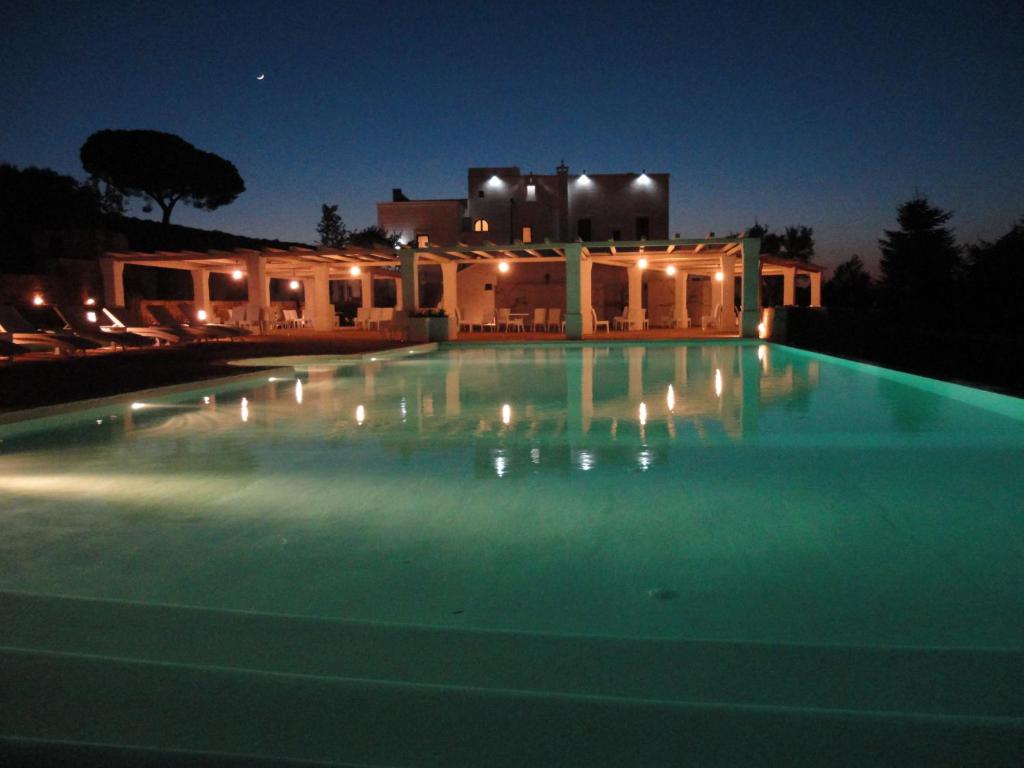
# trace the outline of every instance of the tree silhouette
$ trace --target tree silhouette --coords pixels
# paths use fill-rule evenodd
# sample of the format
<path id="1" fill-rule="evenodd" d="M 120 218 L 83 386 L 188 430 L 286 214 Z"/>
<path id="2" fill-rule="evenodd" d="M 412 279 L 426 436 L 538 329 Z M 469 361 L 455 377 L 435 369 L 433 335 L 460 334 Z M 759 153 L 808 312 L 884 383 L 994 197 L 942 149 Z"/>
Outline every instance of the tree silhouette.
<path id="1" fill-rule="evenodd" d="M 344 246 L 348 240 L 349 234 L 341 217 L 338 213 L 338 205 L 329 205 L 325 203 L 322 207 L 321 219 L 316 228 L 320 238 L 320 245 L 333 248 L 339 248 Z"/>
<path id="2" fill-rule="evenodd" d="M 813 228 L 801 225 L 787 226 L 780 238 L 780 254 L 785 257 L 807 263 L 813 259 L 815 253 L 814 249 Z"/>
<path id="3" fill-rule="evenodd" d="M 874 298 L 874 282 L 871 276 L 864 268 L 863 262 L 857 254 L 836 267 L 832 277 L 822 286 L 823 300 L 826 306 L 860 309 L 867 309 L 872 305 Z"/>
<path id="4" fill-rule="evenodd" d="M 200 209 L 212 210 L 234 201 L 246 188 L 234 164 L 214 154 L 200 150 L 176 135 L 150 130 L 101 130 L 91 135 L 81 147 L 80 156 L 83 167 L 90 176 L 109 184 L 126 197 L 147 197 L 161 209 L 163 223 L 168 224 L 175 205 L 181 201 Z"/>
<path id="5" fill-rule="evenodd" d="M 389 233 L 378 225 L 371 225 L 362 229 L 350 232 L 347 244 L 367 248 L 392 248 L 398 244 L 401 236 L 398 232 Z"/>
<path id="6" fill-rule="evenodd" d="M 915 321 L 920 321 L 925 313 L 941 307 L 949 308 L 955 298 L 955 283 L 961 268 L 961 251 L 955 240 L 953 230 L 945 226 L 954 214 L 931 205 L 926 197 L 918 195 L 899 206 L 897 216 L 899 230 L 885 230 L 886 237 L 878 240 L 881 252 L 882 292 L 884 305 L 888 312 Z"/>
<path id="7" fill-rule="evenodd" d="M 779 254 L 781 247 L 780 236 L 776 233 L 771 232 L 767 224 L 762 225 L 755 219 L 755 224 L 746 230 L 743 237 L 752 238 L 756 237 L 761 239 L 760 253 L 775 255 Z"/>
<path id="8" fill-rule="evenodd" d="M 967 323 L 986 330 L 1000 329 L 1017 333 L 1024 324 L 1024 303 L 1021 299 L 1024 294 L 1024 217 L 1008 232 L 993 243 L 982 241 L 967 248 L 966 281 L 966 291 L 969 308 L 966 319 Z"/>

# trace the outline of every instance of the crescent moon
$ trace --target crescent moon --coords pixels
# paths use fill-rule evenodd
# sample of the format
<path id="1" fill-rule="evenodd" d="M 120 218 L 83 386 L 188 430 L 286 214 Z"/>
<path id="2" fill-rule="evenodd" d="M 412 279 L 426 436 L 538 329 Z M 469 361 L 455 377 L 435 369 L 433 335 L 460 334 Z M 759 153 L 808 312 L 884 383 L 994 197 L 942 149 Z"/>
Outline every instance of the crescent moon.
<path id="1" fill-rule="evenodd" d="M 264 80 L 265 76 L 266 75 L 262 73 L 258 75 L 256 79 L 261 81 Z"/>

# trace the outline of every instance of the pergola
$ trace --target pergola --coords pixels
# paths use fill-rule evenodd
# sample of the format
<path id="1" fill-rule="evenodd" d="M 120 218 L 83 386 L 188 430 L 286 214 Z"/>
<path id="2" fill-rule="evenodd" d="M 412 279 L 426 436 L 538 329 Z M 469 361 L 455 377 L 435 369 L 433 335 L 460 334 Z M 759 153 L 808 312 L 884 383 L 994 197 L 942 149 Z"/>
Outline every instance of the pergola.
<path id="1" fill-rule="evenodd" d="M 564 263 L 566 337 L 577 340 L 594 331 L 590 306 L 592 269 L 595 264 L 624 268 L 628 274 L 629 328 L 642 328 L 642 281 L 644 271 L 660 271 L 675 278 L 675 318 L 686 317 L 687 281 L 690 276 L 707 276 L 715 281 L 721 312 L 720 331 L 735 332 L 745 337 L 757 337 L 760 318 L 760 276 L 781 275 L 784 280 L 784 304 L 794 304 L 796 275 L 810 276 L 812 306 L 820 306 L 821 267 L 761 254 L 759 238 L 710 238 L 626 241 L 514 243 L 423 247 L 408 245 L 398 249 L 304 248 L 192 252 L 110 252 L 102 261 L 106 302 L 113 305 L 124 305 L 123 270 L 125 263 L 187 270 L 192 272 L 196 307 L 209 307 L 209 273 L 243 273 L 247 281 L 249 301 L 262 309 L 269 308 L 269 280 L 273 278 L 301 280 L 305 286 L 306 310 L 317 329 L 326 330 L 334 326 L 329 297 L 329 280 L 361 278 L 364 306 L 372 306 L 371 282 L 375 274 L 399 281 L 398 309 L 419 310 L 419 268 L 427 264 L 440 267 L 443 287 L 441 306 L 452 317 L 458 308 L 458 274 L 460 265 L 493 265 L 497 271 L 503 263 Z M 735 279 L 742 280 L 739 328 L 735 319 Z"/>

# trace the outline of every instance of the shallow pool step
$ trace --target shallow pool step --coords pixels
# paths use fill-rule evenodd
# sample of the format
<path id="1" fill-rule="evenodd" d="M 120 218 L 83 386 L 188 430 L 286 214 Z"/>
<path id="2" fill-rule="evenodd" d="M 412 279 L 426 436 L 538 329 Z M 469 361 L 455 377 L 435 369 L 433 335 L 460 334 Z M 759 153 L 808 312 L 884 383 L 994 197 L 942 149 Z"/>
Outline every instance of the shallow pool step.
<path id="1" fill-rule="evenodd" d="M 572 695 L 533 694 L 402 683 L 386 683 L 42 652 L 0 651 L 0 736 L 63 744 L 86 742 L 154 751 L 186 750 L 194 754 L 247 755 L 257 758 L 377 766 L 664 766 L 668 765 L 791 766 L 1019 766 L 1024 750 L 1021 722 L 999 718 L 960 718 L 639 701 Z"/>
<path id="2" fill-rule="evenodd" d="M 1024 718 L 1024 653 L 1007 651 L 894 649 L 601 638 L 416 627 L 32 595 L 0 592 L 0 647 L 241 670 L 506 692 L 619 698 L 629 700 L 991 718 Z"/>

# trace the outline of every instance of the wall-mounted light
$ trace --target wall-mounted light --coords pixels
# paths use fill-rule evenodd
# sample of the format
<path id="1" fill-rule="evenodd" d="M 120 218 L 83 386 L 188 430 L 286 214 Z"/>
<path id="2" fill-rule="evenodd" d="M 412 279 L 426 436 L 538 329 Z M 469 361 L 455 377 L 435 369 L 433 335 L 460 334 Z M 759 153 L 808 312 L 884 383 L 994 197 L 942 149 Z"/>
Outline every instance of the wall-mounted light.
<path id="1" fill-rule="evenodd" d="M 578 178 L 577 182 L 582 185 L 589 185 L 593 182 L 591 180 L 584 170 Z"/>
<path id="2" fill-rule="evenodd" d="M 677 272 L 677 268 L 673 265 L 669 265 L 666 269 L 666 274 L 669 276 L 674 276 Z"/>
<path id="3" fill-rule="evenodd" d="M 94 311 L 90 311 L 86 313 L 86 318 L 89 322 L 94 323 L 97 321 L 97 316 Z"/>
<path id="4" fill-rule="evenodd" d="M 721 271 L 716 271 L 714 277 L 714 279 L 718 282 L 723 282 L 724 280 L 724 273 Z"/>
<path id="5" fill-rule="evenodd" d="M 350 275 L 354 277 L 360 275 L 361 271 L 360 267 L 356 266 L 352 266 L 349 270 Z"/>
<path id="6" fill-rule="evenodd" d="M 199 309 L 196 314 L 198 321 L 204 321 L 207 319 L 208 315 L 205 309 Z"/>
<path id="7" fill-rule="evenodd" d="M 645 258 L 640 258 L 637 262 L 637 266 L 641 269 L 646 269 L 648 265 L 648 260 Z"/>
<path id="8" fill-rule="evenodd" d="M 243 272 L 239 269 L 234 269 L 231 274 L 232 279 L 237 281 L 243 279 Z"/>
<path id="9" fill-rule="evenodd" d="M 638 175 L 636 179 L 636 183 L 641 186 L 650 186 L 653 182 L 651 178 L 647 175 L 645 170 Z"/>
<path id="10" fill-rule="evenodd" d="M 500 261 L 498 265 L 498 270 L 502 273 L 507 273 L 510 269 L 510 264 L 506 261 Z"/>
<path id="11" fill-rule="evenodd" d="M 44 299 L 42 295 L 38 293 L 33 295 L 32 302 L 33 306 L 40 306 L 45 303 Z"/>
<path id="12" fill-rule="evenodd" d="M 493 175 L 487 180 L 487 185 L 491 187 L 500 187 L 503 183 L 501 179 L 497 175 Z"/>
<path id="13" fill-rule="evenodd" d="M 296 279 L 292 279 L 289 283 L 289 288 L 294 291 L 300 289 L 300 282 Z"/>
<path id="14" fill-rule="evenodd" d="M 90 297 L 85 300 L 84 304 L 87 306 L 95 306 L 96 302 L 97 301 L 93 298 Z"/>

